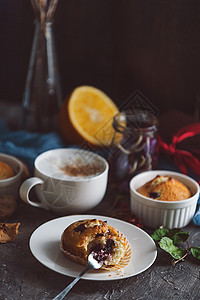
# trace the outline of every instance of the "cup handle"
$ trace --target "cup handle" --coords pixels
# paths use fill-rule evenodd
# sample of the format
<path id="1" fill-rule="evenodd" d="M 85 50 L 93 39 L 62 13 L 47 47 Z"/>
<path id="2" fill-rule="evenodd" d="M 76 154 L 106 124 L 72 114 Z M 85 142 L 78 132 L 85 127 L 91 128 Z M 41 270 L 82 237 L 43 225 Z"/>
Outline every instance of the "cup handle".
<path id="1" fill-rule="evenodd" d="M 24 181 L 20 187 L 19 193 L 22 200 L 26 203 L 35 207 L 44 208 L 44 209 L 48 209 L 47 205 L 41 202 L 34 202 L 30 200 L 29 195 L 30 191 L 35 185 L 39 184 L 43 184 L 44 182 L 43 180 L 37 177 L 32 177 Z"/>

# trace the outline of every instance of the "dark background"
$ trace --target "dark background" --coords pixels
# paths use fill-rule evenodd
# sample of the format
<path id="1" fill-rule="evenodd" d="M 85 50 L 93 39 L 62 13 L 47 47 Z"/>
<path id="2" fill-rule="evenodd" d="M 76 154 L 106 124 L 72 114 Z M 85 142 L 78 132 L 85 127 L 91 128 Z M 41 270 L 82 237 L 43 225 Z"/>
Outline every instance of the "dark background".
<path id="1" fill-rule="evenodd" d="M 193 114 L 200 90 L 200 0 L 194 0 L 100 0 L 60 0 L 55 17 L 55 34 L 57 54 L 64 98 L 74 87 L 85 84 L 96 86 L 108 94 L 120 107 L 135 90 L 139 90 L 157 107 L 160 112 L 165 112 L 172 108 Z M 0 35 L 1 39 L 0 46 L 0 98 L 16 103 L 21 101 L 23 92 L 32 42 L 34 27 L 33 22 L 34 18 L 32 9 L 29 0 L 0 0 Z"/>

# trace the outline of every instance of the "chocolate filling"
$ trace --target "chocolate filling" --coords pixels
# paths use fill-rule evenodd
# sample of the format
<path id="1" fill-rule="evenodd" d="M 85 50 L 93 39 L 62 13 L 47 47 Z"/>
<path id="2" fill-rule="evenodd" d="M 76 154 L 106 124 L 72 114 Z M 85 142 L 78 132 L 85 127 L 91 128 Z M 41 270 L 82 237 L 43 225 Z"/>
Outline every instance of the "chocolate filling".
<path id="1" fill-rule="evenodd" d="M 92 247 L 91 252 L 94 254 L 93 258 L 99 262 L 104 261 L 107 259 L 108 259 L 109 255 L 111 255 L 112 252 L 113 254 L 113 248 L 115 245 L 114 241 L 110 238 L 106 241 L 106 243 L 107 244 L 103 245 L 99 243 Z"/>

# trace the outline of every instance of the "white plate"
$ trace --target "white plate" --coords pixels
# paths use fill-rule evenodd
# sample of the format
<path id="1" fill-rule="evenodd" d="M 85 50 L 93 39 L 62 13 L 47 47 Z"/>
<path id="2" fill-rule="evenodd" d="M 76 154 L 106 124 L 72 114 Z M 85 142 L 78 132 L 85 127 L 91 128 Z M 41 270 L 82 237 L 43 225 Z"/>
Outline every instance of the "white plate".
<path id="1" fill-rule="evenodd" d="M 83 270 L 83 266 L 71 261 L 63 255 L 60 249 L 60 239 L 62 233 L 67 226 L 76 221 L 84 219 L 92 219 L 96 218 L 105 221 L 127 237 L 132 250 L 131 260 L 127 266 L 121 271 L 116 271 L 94 270 L 90 271 L 83 276 L 83 279 L 92 280 L 113 280 L 127 278 L 138 274 L 149 268 L 155 260 L 157 255 L 156 245 L 150 236 L 143 230 L 133 225 L 123 221 L 109 217 L 93 215 L 73 215 L 55 219 L 43 224 L 34 231 L 30 239 L 30 248 L 32 253 L 38 261 L 47 267 L 59 273 L 73 277 L 75 277 Z"/>

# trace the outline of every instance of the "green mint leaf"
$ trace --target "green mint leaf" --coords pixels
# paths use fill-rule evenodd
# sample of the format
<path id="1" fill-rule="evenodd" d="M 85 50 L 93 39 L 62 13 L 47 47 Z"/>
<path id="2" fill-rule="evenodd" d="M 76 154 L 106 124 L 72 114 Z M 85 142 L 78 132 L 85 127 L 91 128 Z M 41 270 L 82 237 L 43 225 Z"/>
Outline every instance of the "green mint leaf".
<path id="1" fill-rule="evenodd" d="M 190 250 L 193 256 L 196 258 L 200 259 L 200 247 L 191 247 Z"/>
<path id="2" fill-rule="evenodd" d="M 160 248 L 167 252 L 168 253 L 175 259 L 181 259 L 187 252 L 188 251 L 182 248 L 180 248 L 174 245 L 173 240 L 167 237 L 164 237 L 160 240 L 159 244 Z"/>
<path id="3" fill-rule="evenodd" d="M 173 240 L 174 245 L 178 245 L 184 242 L 188 239 L 189 235 L 189 232 L 185 232 L 180 229 L 172 229 L 165 235 L 168 237 Z"/>
<path id="4" fill-rule="evenodd" d="M 156 242 L 158 242 L 162 239 L 161 238 L 165 236 L 168 237 L 173 240 L 174 245 L 178 245 L 182 243 L 187 240 L 189 236 L 189 232 L 185 232 L 180 229 L 174 228 L 176 229 L 168 229 L 165 227 L 161 227 L 157 229 L 156 229 L 152 235 L 151 234 L 152 239 Z"/>
<path id="5" fill-rule="evenodd" d="M 159 227 L 161 228 L 156 229 L 152 235 L 151 234 L 152 239 L 156 242 L 159 242 L 163 236 L 164 237 L 169 231 L 170 230 L 164 227 Z"/>

